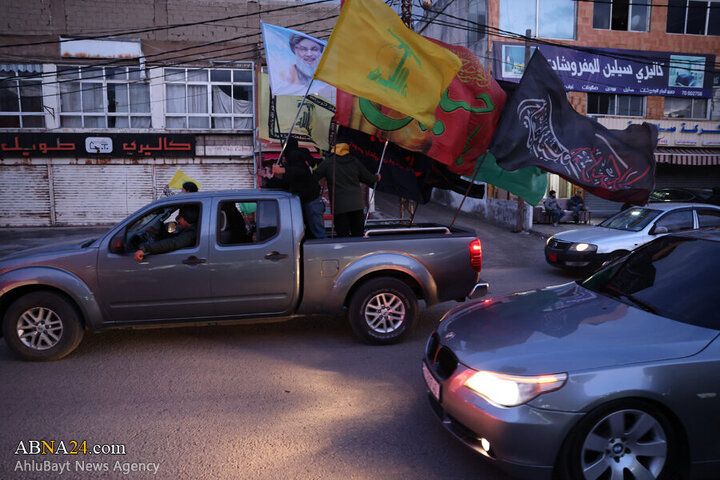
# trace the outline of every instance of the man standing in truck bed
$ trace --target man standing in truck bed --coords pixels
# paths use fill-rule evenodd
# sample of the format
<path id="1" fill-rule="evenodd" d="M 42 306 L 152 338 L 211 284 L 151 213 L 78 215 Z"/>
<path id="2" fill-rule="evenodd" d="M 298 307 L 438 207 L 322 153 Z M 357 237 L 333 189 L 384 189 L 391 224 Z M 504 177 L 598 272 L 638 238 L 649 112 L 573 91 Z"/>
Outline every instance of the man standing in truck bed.
<path id="1" fill-rule="evenodd" d="M 333 206 L 334 227 L 338 236 L 362 236 L 364 228 L 364 218 L 363 211 L 364 205 L 360 181 L 371 187 L 380 180 L 380 174 L 373 174 L 356 158 L 349 153 L 349 146 L 345 143 L 336 144 L 334 155 L 329 156 L 320 164 L 315 173 L 316 178 L 325 178 L 329 187 L 330 195 Z"/>

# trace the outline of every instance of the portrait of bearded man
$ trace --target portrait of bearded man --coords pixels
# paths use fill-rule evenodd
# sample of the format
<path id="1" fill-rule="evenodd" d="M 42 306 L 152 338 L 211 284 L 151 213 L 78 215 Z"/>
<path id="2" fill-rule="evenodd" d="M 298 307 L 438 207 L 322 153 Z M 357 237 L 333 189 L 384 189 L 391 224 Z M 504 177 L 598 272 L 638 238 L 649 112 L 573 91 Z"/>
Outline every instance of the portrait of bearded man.
<path id="1" fill-rule="evenodd" d="M 287 70 L 280 72 L 280 78 L 284 84 L 281 94 L 303 96 L 307 90 L 324 49 L 324 45 L 310 38 L 295 34 L 291 34 L 289 40 L 289 46 L 295 57 L 295 62 Z M 329 86 L 324 86 L 318 90 L 314 89 L 311 93 L 316 93 L 328 99 L 334 100 L 333 89 Z"/>

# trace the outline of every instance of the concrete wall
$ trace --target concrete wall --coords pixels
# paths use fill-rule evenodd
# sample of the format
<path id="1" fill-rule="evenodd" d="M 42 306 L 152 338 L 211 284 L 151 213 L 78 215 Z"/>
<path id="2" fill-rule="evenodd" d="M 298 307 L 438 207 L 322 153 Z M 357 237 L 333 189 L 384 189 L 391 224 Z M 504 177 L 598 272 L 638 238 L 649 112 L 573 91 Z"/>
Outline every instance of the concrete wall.
<path id="1" fill-rule="evenodd" d="M 517 227 L 517 202 L 514 200 L 508 200 L 489 198 L 479 199 L 467 197 L 463 202 L 463 196 L 455 192 L 446 190 L 433 189 L 432 200 L 456 210 L 462 202 L 461 211 L 479 216 L 483 220 L 503 226 L 515 231 Z M 524 202 L 524 218 L 522 230 L 530 230 L 532 227 L 532 207 Z"/>

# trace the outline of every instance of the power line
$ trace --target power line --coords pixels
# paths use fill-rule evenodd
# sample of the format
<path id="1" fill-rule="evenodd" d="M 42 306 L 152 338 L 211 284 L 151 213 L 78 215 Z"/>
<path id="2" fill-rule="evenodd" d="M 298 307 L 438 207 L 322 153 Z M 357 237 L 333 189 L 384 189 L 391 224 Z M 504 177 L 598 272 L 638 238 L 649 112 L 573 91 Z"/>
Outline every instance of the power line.
<path id="1" fill-rule="evenodd" d="M 336 1 L 334 0 L 316 0 L 312 2 L 304 2 L 300 4 L 281 7 L 274 9 L 243 14 L 202 21 L 157 27 L 153 27 L 110 34 L 106 34 L 57 40 L 16 44 L 0 45 L 0 48 L 12 48 L 62 43 L 71 41 L 99 39 L 142 33 L 166 30 L 206 24 L 235 19 L 244 18 L 256 15 L 269 13 Z"/>
<path id="2" fill-rule="evenodd" d="M 146 60 L 157 57 L 164 57 L 169 54 L 200 49 L 206 47 L 227 43 L 238 40 L 261 36 L 259 33 L 250 33 L 233 37 L 171 50 L 167 50 L 156 54 L 146 55 L 142 58 Z M 114 66 L 127 66 L 128 59 L 116 59 L 110 61 L 94 63 L 80 66 L 80 73 L 86 70 L 92 70 L 99 67 Z M 4 81 L 10 81 L 18 79 L 38 79 L 56 76 L 54 73 L 33 73 L 19 76 L 0 78 L 0 84 Z M 228 49 L 226 46 L 215 50 L 194 52 L 190 54 L 178 57 L 163 58 L 163 61 L 169 61 L 176 60 L 180 58 L 189 58 L 218 51 L 223 51 Z M 299 27 L 318 22 L 317 20 L 311 20 L 290 25 L 287 27 Z M 47 82 L 49 85 L 63 82 L 64 81 Z M 158 65 L 147 69 L 157 68 L 161 68 L 165 65 Z M 246 45 L 235 47 L 229 48 L 245 48 Z M 329 17 L 330 19 L 336 17 Z"/>
<path id="3" fill-rule="evenodd" d="M 431 22 L 439 25 L 467 31 L 483 31 L 489 35 L 517 40 L 527 41 L 537 44 L 543 44 L 562 47 L 611 57 L 629 59 L 642 63 L 649 57 L 642 57 L 633 55 L 609 54 L 591 48 L 566 45 L 530 37 L 458 17 L 441 12 L 442 15 L 464 23 L 455 23 L 434 18 Z M 151 70 L 157 68 L 166 68 L 185 64 L 189 61 L 198 61 L 198 55 L 207 55 L 219 52 L 225 52 L 219 56 L 213 56 L 213 60 L 249 53 L 256 53 L 258 49 L 254 45 L 248 50 L 232 51 L 241 48 L 246 49 L 247 45 L 215 49 L 167 58 L 163 58 L 164 61 L 182 60 L 175 63 L 164 63 L 160 65 L 147 67 L 146 70 Z M 169 54 L 198 49 L 240 39 L 259 36 L 258 32 L 225 39 L 145 56 L 145 58 L 161 56 L 165 57 Z M 81 73 L 84 69 L 93 69 L 103 66 L 116 65 L 122 62 L 125 67 L 127 60 L 114 60 L 109 62 L 81 66 L 77 67 Z M 45 83 L 45 85 L 68 83 L 77 83 L 95 78 L 105 78 L 104 74 L 94 77 L 87 77 L 80 79 L 68 79 Z M 9 77 L 2 80 L 9 80 L 35 78 L 56 75 L 55 73 L 37 75 Z M 287 26 L 296 27 L 319 22 L 325 20 L 312 20 L 305 22 Z M 67 94 L 92 90 L 96 87 L 66 92 L 60 93 Z M 312 31 L 311 33 L 328 31 L 328 27 L 324 29 Z M 426 18 L 418 16 L 418 21 L 428 22 Z M 121 85 L 144 82 L 135 82 L 123 82 Z M 39 95 L 32 98 L 44 97 L 49 95 Z M 96 88 L 105 88 L 102 83 Z M 714 73 L 716 72 L 712 70 L 705 70 Z M 468 25 L 473 24 L 475 29 Z"/>
<path id="4" fill-rule="evenodd" d="M 439 14 L 467 24 L 471 24 L 477 27 L 477 31 L 483 31 L 489 35 L 518 40 L 529 43 L 559 47 L 600 56 L 621 60 L 633 61 L 640 64 L 647 65 L 651 65 L 655 62 L 660 62 L 666 59 L 647 55 L 624 54 L 620 52 L 609 52 L 606 50 L 575 45 L 569 45 L 533 37 L 529 37 L 525 35 L 505 30 L 485 24 L 482 24 L 446 13 L 439 13 Z M 439 20 L 436 17 L 433 22 L 442 26 L 447 26 L 462 29 L 469 31 L 475 30 L 460 24 Z M 714 65 L 711 65 L 711 69 L 704 69 L 704 73 L 718 74 L 717 67 L 720 63 L 716 61 Z M 684 61 L 678 61 L 674 63 L 682 64 Z M 688 60 L 687 65 L 693 65 Z"/>
<path id="5" fill-rule="evenodd" d="M 77 78 L 58 80 L 51 82 L 46 82 L 41 85 L 50 85 L 75 84 L 87 81 L 99 84 L 96 86 L 68 91 L 60 91 L 60 95 L 66 95 L 104 89 L 104 84 L 97 81 L 106 79 L 106 74 L 100 73 L 99 75 Z M 205 52 L 197 52 L 192 54 L 193 58 L 198 54 L 212 54 L 218 52 L 226 52 L 222 55 L 214 55 L 213 60 L 235 56 L 247 53 L 254 53 L 258 50 L 254 45 L 248 49 L 248 45 L 236 46 L 238 47 L 216 49 Z M 165 60 L 182 60 L 174 63 L 165 63 L 158 65 L 146 67 L 145 71 L 183 66 L 188 67 L 186 59 L 189 55 L 181 55 L 181 56 L 169 58 Z M 100 68 L 107 65 L 87 65 L 85 66 L 72 66 L 77 68 L 73 71 L 81 75 L 83 71 L 93 69 Z M 118 85 L 146 84 L 146 80 L 135 80 L 126 82 L 112 83 Z M 31 95 L 23 96 L 24 99 L 52 97 L 58 94 Z M 291 25 L 291 27 L 297 27 L 316 22 L 312 20 Z M 63 77 L 63 72 L 56 72 L 53 74 L 42 74 L 48 76 Z M 320 30 L 312 30 L 307 33 L 327 32 L 328 28 Z M 9 77 L 4 80 L 27 79 L 26 77 Z M 231 51 L 239 48 L 246 49 L 241 51 Z M 246 59 L 240 59 L 236 61 L 249 61 Z M 163 55 L 169 53 L 164 51 Z M 7 88 L 16 88 L 14 87 L 4 87 Z"/>
<path id="6" fill-rule="evenodd" d="M 632 3 L 629 3 L 628 6 L 644 6 L 664 8 L 680 8 L 684 9 L 688 7 L 692 9 L 697 9 L 709 7 L 712 8 L 718 8 L 712 5 L 713 1 L 711 0 L 702 0 L 706 2 L 704 6 L 696 6 L 688 5 L 688 1 L 684 0 L 684 5 L 674 5 L 658 3 L 655 3 L 650 0 L 632 0 Z M 619 2 L 612 0 L 571 0 L 577 3 L 586 3 L 611 4 L 616 4 Z"/>

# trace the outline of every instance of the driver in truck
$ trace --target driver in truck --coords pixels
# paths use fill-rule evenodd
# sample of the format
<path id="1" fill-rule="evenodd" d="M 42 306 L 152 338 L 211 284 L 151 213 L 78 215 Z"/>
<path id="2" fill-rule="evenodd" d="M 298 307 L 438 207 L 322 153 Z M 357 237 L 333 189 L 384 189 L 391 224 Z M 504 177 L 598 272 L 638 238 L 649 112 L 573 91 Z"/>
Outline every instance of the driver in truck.
<path id="1" fill-rule="evenodd" d="M 197 233 L 197 222 L 199 217 L 199 213 L 197 207 L 187 206 L 182 206 L 178 214 L 176 220 L 178 224 L 178 229 L 168 237 L 142 243 L 134 254 L 134 259 L 138 262 L 142 262 L 146 254 L 156 254 L 169 252 L 194 245 L 196 241 Z"/>

